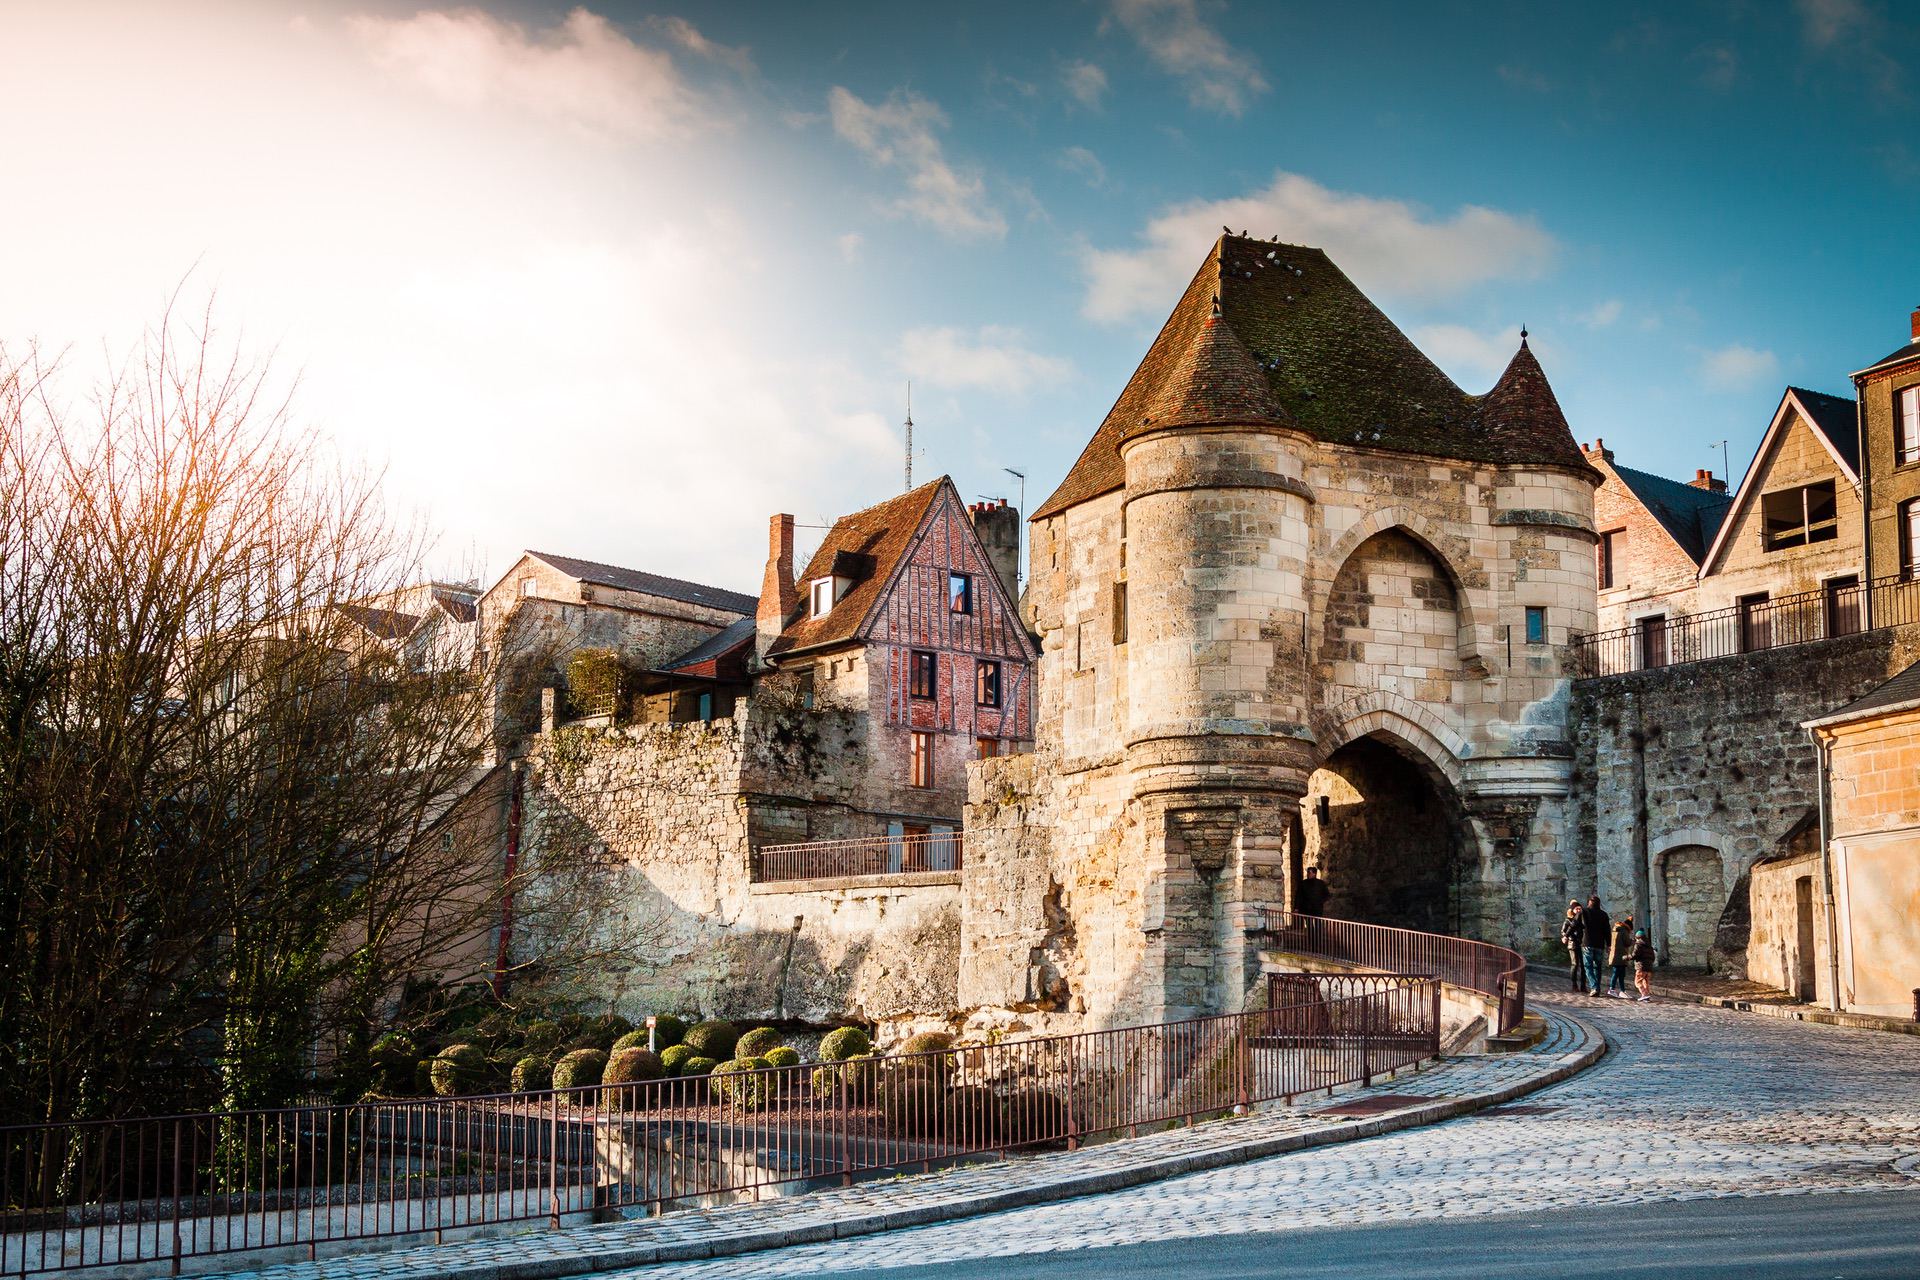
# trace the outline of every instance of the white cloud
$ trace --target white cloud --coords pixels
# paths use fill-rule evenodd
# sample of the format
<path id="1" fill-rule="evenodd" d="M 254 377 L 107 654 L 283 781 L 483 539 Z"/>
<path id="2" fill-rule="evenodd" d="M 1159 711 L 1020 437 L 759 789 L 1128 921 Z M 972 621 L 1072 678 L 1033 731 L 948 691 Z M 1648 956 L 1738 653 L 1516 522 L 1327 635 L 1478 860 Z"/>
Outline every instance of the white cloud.
<path id="1" fill-rule="evenodd" d="M 1618 299 L 1608 299 L 1596 305 L 1579 317 L 1579 322 L 1590 328 L 1604 328 L 1609 327 L 1618 321 L 1623 313 L 1623 303 Z"/>
<path id="2" fill-rule="evenodd" d="M 1519 326 L 1509 326 L 1494 333 L 1483 333 L 1460 324 L 1437 324 L 1414 329 L 1411 335 L 1418 346 L 1462 386 L 1470 389 L 1490 386 L 1510 362 L 1520 343 Z"/>
<path id="3" fill-rule="evenodd" d="M 1740 61 L 1737 52 L 1727 45 L 1705 45 L 1694 51 L 1694 60 L 1701 65 L 1700 80 L 1703 85 L 1718 92 L 1728 91 L 1738 82 L 1740 71 Z"/>
<path id="4" fill-rule="evenodd" d="M 1060 154 L 1059 161 L 1062 168 L 1085 178 L 1089 185 L 1097 188 L 1105 185 L 1107 178 L 1106 168 L 1095 153 L 1086 147 L 1076 145 L 1067 148 Z"/>
<path id="5" fill-rule="evenodd" d="M 1005 218 L 986 196 L 984 183 L 978 172 L 957 168 L 946 160 L 936 131 L 946 126 L 947 117 L 934 102 L 907 90 L 897 90 L 877 105 L 866 101 L 837 85 L 829 93 L 829 106 L 836 133 L 879 166 L 905 170 L 909 193 L 886 206 L 892 212 L 917 217 L 954 239 L 1000 238 L 1007 230 Z"/>
<path id="6" fill-rule="evenodd" d="M 1300 175 L 1280 173 L 1268 188 L 1243 197 L 1178 204 L 1150 220 L 1135 248 L 1083 251 L 1087 291 L 1081 310 L 1090 319 L 1111 323 L 1164 309 L 1193 273 L 1223 224 L 1260 236 L 1277 235 L 1282 241 L 1321 247 L 1365 289 L 1406 299 L 1440 298 L 1489 279 L 1535 276 L 1548 264 L 1557 245 L 1531 218 L 1479 206 L 1464 206 L 1448 218 L 1432 218 L 1405 202 L 1334 191 Z"/>
<path id="7" fill-rule="evenodd" d="M 1234 116 L 1240 116 L 1252 99 L 1269 90 L 1256 60 L 1230 43 L 1200 16 L 1198 0 L 1111 0 L 1111 15 L 1162 70 L 1185 82 L 1190 105 Z"/>
<path id="8" fill-rule="evenodd" d="M 1862 0 L 1795 0 L 1801 17 L 1804 36 L 1808 43 L 1817 48 L 1826 49 L 1864 31 L 1870 23 L 1870 14 Z"/>
<path id="9" fill-rule="evenodd" d="M 932 386 L 957 390 L 981 390 L 1006 395 L 1020 395 L 1037 384 L 1060 381 L 1072 375 L 1071 362 L 1030 350 L 1021 330 L 998 326 L 985 326 L 972 333 L 953 327 L 916 328 L 904 334 L 897 350 L 899 367 L 912 378 Z"/>
<path id="10" fill-rule="evenodd" d="M 1698 368 L 1699 375 L 1710 385 L 1720 390 L 1744 390 L 1774 380 L 1778 375 L 1778 359 L 1772 351 L 1757 349 L 1738 344 L 1733 344 L 1718 349 L 1701 352 Z"/>
<path id="11" fill-rule="evenodd" d="M 667 53 L 635 43 L 601 16 L 577 7 L 556 27 L 536 32 L 477 10 L 424 10 L 404 20 L 364 15 L 348 17 L 348 28 L 380 69 L 413 82 L 453 105 L 470 109 L 503 108 L 594 134 L 630 140 L 681 136 L 711 122 L 703 100 L 688 86 Z M 689 25 L 680 37 L 682 43 L 699 36 Z"/>
<path id="12" fill-rule="evenodd" d="M 863 243 L 862 234 L 855 232 L 848 232 L 837 237 L 835 243 L 842 260 L 848 263 L 853 263 L 858 259 Z"/>
<path id="13" fill-rule="evenodd" d="M 1085 61 L 1071 61 L 1062 68 L 1062 79 L 1068 95 L 1081 106 L 1089 110 L 1099 110 L 1108 87 L 1108 78 L 1101 66 Z"/>
<path id="14" fill-rule="evenodd" d="M 678 16 L 659 15 L 650 19 L 651 23 L 659 28 L 675 43 L 693 53 L 726 66 L 743 76 L 752 76 L 757 72 L 750 52 L 747 48 L 721 45 L 709 39 L 690 22 Z"/>

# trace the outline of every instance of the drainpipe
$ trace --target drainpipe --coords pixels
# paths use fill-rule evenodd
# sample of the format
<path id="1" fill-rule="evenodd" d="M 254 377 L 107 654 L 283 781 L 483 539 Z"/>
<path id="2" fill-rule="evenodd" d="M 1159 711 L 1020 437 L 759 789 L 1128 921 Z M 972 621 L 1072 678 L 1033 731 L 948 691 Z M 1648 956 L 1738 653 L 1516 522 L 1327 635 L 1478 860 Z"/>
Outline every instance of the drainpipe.
<path id="1" fill-rule="evenodd" d="M 1809 729 L 1808 734 L 1815 747 L 1818 761 L 1818 781 L 1817 794 L 1821 873 L 1828 938 L 1829 1008 L 1837 1013 L 1841 1008 L 1839 978 L 1839 941 L 1830 837 L 1828 795 L 1830 775 L 1830 748 L 1817 729 Z"/>
<path id="2" fill-rule="evenodd" d="M 1855 376 L 1856 404 L 1856 454 L 1859 459 L 1861 490 L 1861 516 L 1863 539 L 1862 591 L 1862 630 L 1874 630 L 1873 554 L 1871 504 L 1872 481 L 1870 455 L 1866 445 L 1865 404 L 1864 388 L 1860 379 Z"/>

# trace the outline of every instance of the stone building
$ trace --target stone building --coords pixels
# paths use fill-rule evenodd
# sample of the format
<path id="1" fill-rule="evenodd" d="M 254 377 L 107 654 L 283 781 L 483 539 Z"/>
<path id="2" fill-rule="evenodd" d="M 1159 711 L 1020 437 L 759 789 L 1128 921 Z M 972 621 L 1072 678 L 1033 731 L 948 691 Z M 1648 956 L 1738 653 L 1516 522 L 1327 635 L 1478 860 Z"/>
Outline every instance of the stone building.
<path id="1" fill-rule="evenodd" d="M 1319 864 L 1333 885 L 1333 914 L 1510 941 L 1565 896 L 1570 756 L 1561 645 L 1595 626 L 1593 491 L 1601 478 L 1584 458 L 1525 339 L 1494 388 L 1476 397 L 1460 390 L 1319 250 L 1227 235 L 1215 244 L 1084 453 L 1032 519 L 1028 601 L 1042 640 L 1035 753 L 977 767 L 969 801 L 961 1005 L 1070 1013 L 1102 1025 L 1239 1008 L 1257 963 L 1246 933 L 1263 909 L 1286 906 L 1304 865 Z"/>
<path id="2" fill-rule="evenodd" d="M 1920 578 L 1920 309 L 1909 317 L 1913 339 L 1853 376 L 1861 407 L 1865 449 L 1862 472 L 1868 496 L 1865 572 L 1870 580 Z"/>

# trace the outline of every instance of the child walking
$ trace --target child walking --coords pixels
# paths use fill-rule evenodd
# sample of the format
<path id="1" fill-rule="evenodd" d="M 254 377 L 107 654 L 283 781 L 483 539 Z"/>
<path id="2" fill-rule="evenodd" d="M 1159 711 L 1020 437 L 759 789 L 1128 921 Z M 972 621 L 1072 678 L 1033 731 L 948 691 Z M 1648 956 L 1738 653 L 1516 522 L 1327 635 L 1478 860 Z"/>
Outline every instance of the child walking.
<path id="1" fill-rule="evenodd" d="M 1648 938 L 1645 930 L 1637 930 L 1635 936 L 1632 957 L 1634 968 L 1635 984 L 1639 992 L 1638 1002 L 1648 1002 L 1651 997 L 1651 973 L 1657 958 L 1655 950 Z"/>

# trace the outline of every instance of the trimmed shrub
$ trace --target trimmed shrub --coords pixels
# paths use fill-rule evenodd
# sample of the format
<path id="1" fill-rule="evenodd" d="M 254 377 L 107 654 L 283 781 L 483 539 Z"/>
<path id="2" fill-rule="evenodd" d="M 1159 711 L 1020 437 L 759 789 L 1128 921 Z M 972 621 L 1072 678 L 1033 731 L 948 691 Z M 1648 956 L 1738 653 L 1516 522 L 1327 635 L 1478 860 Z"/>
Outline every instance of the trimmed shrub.
<path id="1" fill-rule="evenodd" d="M 628 1084 L 660 1079 L 663 1074 L 662 1062 L 658 1055 L 643 1047 L 630 1047 L 612 1055 L 608 1060 L 602 1079 L 603 1084 Z"/>
<path id="2" fill-rule="evenodd" d="M 713 1058 L 702 1056 L 696 1056 L 683 1061 L 683 1074 L 687 1076 L 709 1076 L 719 1065 Z"/>
<path id="3" fill-rule="evenodd" d="M 445 1048 L 430 1061 L 429 1078 L 434 1093 L 443 1097 L 474 1093 L 479 1088 L 488 1069 L 487 1057 L 481 1049 L 471 1044 L 454 1044 Z"/>
<path id="4" fill-rule="evenodd" d="M 876 1091 L 876 1100 L 881 1110 L 887 1133 L 898 1136 L 933 1136 L 939 1132 L 944 1118 L 945 1088 L 938 1074 L 922 1065 L 891 1064 L 881 1072 Z"/>
<path id="5" fill-rule="evenodd" d="M 541 1091 L 551 1088 L 554 1074 L 554 1062 L 542 1054 L 528 1054 L 517 1061 L 512 1068 L 509 1083 L 512 1091 L 517 1093 Z"/>
<path id="6" fill-rule="evenodd" d="M 566 1089 L 600 1084 L 607 1062 L 606 1052 L 595 1048 L 574 1049 L 564 1055 L 556 1062 L 553 1075 L 553 1088 Z"/>
<path id="7" fill-rule="evenodd" d="M 790 1067 L 798 1065 L 801 1060 L 800 1053 L 789 1046 L 778 1045 L 760 1055 L 766 1059 L 771 1066 L 778 1067 Z"/>
<path id="8" fill-rule="evenodd" d="M 417 1041 L 406 1031 L 391 1031 L 379 1037 L 369 1048 L 368 1057 L 372 1092 L 387 1097 L 404 1096 L 413 1090 L 416 1064 L 422 1059 Z"/>
<path id="9" fill-rule="evenodd" d="M 687 1063 L 698 1056 L 690 1046 L 683 1044 L 674 1044 L 661 1051 L 660 1056 L 664 1074 L 668 1076 L 679 1076 L 691 1074 L 686 1068 Z"/>
<path id="10" fill-rule="evenodd" d="M 409 1093 L 416 1096 L 430 1096 L 435 1092 L 432 1080 L 432 1069 L 436 1058 L 424 1057 L 414 1064 L 410 1088 L 400 1090 L 401 1093 Z"/>
<path id="11" fill-rule="evenodd" d="M 883 1061 L 882 1055 L 873 1053 L 856 1055 L 841 1065 L 842 1086 L 848 1091 L 850 1099 L 857 1103 L 864 1103 L 872 1099 L 876 1090 Z"/>
<path id="12" fill-rule="evenodd" d="M 638 1049 L 645 1050 L 649 1048 L 649 1032 L 642 1028 L 627 1033 L 616 1040 L 609 1052 L 611 1057 L 629 1049 Z"/>
<path id="13" fill-rule="evenodd" d="M 680 1018 L 670 1014 L 657 1014 L 655 1020 L 656 1043 L 662 1050 L 682 1043 L 687 1030 L 687 1023 Z"/>
<path id="14" fill-rule="evenodd" d="M 699 1022 L 686 1030 L 683 1042 L 693 1048 L 700 1056 L 722 1061 L 733 1058 L 739 1037 L 738 1033 L 731 1023 L 720 1020 Z"/>
<path id="15" fill-rule="evenodd" d="M 735 1055 L 740 1058 L 753 1057 L 764 1057 L 768 1050 L 781 1046 L 783 1039 L 782 1034 L 773 1028 L 764 1026 L 751 1030 L 740 1036 L 736 1044 Z"/>
<path id="16" fill-rule="evenodd" d="M 634 1030 L 633 1024 L 627 1019 L 617 1014 L 605 1014 L 592 1019 L 586 1032 L 594 1041 L 596 1047 L 610 1051 L 617 1041 Z"/>
<path id="17" fill-rule="evenodd" d="M 756 1109 L 765 1104 L 772 1094 L 773 1082 L 772 1077 L 753 1073 L 766 1069 L 769 1065 L 766 1059 L 759 1057 L 739 1057 L 720 1064 L 710 1074 L 715 1091 L 730 1104 L 749 1110 Z"/>
<path id="18" fill-rule="evenodd" d="M 820 1056 L 828 1062 L 840 1062 L 871 1053 L 872 1045 L 868 1034 L 859 1027 L 848 1026 L 836 1029 L 825 1036 L 820 1044 Z"/>
<path id="19" fill-rule="evenodd" d="M 922 1032 L 911 1037 L 898 1048 L 897 1053 L 902 1056 L 916 1054 L 942 1052 L 952 1049 L 955 1038 L 950 1034 L 942 1032 Z"/>
<path id="20" fill-rule="evenodd" d="M 1001 1123 L 999 1100 L 991 1089 L 977 1084 L 953 1088 L 945 1097 L 943 1117 L 944 1131 L 949 1140 L 973 1148 L 993 1146 L 998 1139 Z"/>
<path id="21" fill-rule="evenodd" d="M 1004 1140 L 1011 1145 L 1063 1139 L 1066 1135 L 1067 1103 L 1061 1095 L 1036 1086 L 1029 1086 L 1015 1092 L 1006 1098 L 1001 1108 L 1001 1130 Z"/>
<path id="22" fill-rule="evenodd" d="M 543 1019 L 532 1022 L 527 1027 L 523 1038 L 528 1051 L 536 1053 L 549 1052 L 559 1047 L 566 1034 L 558 1022 Z"/>
<path id="23" fill-rule="evenodd" d="M 840 1089 L 842 1081 L 842 1068 L 835 1063 L 816 1067 L 809 1076 L 812 1091 L 815 1097 L 824 1100 L 833 1098 Z"/>

